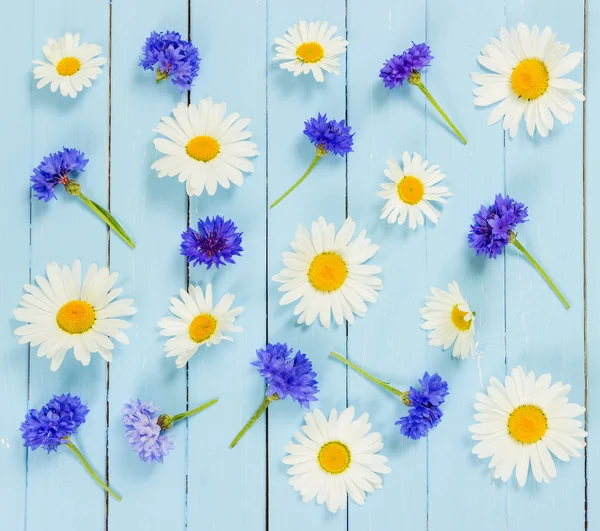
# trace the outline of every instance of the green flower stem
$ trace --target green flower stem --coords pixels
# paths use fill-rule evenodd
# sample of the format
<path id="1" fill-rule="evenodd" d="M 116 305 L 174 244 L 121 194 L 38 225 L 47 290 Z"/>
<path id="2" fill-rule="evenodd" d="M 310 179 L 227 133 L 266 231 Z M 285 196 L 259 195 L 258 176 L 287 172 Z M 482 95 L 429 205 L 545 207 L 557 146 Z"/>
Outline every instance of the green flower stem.
<path id="1" fill-rule="evenodd" d="M 330 355 L 350 367 L 363 376 L 368 379 L 399 397 L 403 400 L 404 404 L 408 399 L 408 391 L 403 392 L 393 387 L 387 383 L 371 375 L 350 361 L 338 354 L 334 352 L 330 352 Z"/>
<path id="2" fill-rule="evenodd" d="M 228 448 L 234 448 L 244 435 L 260 417 L 265 411 L 269 405 L 272 401 L 279 400 L 279 397 L 275 394 L 270 396 L 266 396 L 261 404 L 255 413 L 233 440 L 230 444 Z"/>
<path id="3" fill-rule="evenodd" d="M 554 283 L 538 263 L 518 240 L 514 234 L 510 234 L 510 241 L 529 261 L 545 280 L 560 300 L 567 310 L 571 308 L 568 302 L 561 292 L 558 289 Z"/>
<path id="4" fill-rule="evenodd" d="M 73 195 L 76 195 L 95 213 L 114 231 L 132 248 L 135 248 L 135 245 L 122 227 L 111 214 L 99 205 L 85 196 L 80 189 Z"/>
<path id="5" fill-rule="evenodd" d="M 467 141 L 450 119 L 447 115 L 442 109 L 425 86 L 420 79 L 417 82 L 413 83 L 421 90 L 428 100 L 440 114 L 445 120 L 462 142 L 462 143 L 466 145 Z"/>
<path id="6" fill-rule="evenodd" d="M 75 445 L 69 440 L 68 440 L 66 444 L 68 447 L 75 455 L 80 461 L 95 481 L 106 491 L 119 501 L 121 501 L 122 497 L 115 493 L 109 486 L 104 483 L 92 468 L 87 461 L 83 455 Z"/>
<path id="7" fill-rule="evenodd" d="M 174 415 L 171 420 L 174 423 L 185 418 L 192 416 L 210 407 L 218 402 L 218 397 L 192 410 L 187 411 L 177 415 Z"/>
<path id="8" fill-rule="evenodd" d="M 325 153 L 326 152 L 317 151 L 317 153 L 311 164 L 306 171 L 299 180 L 280 197 L 269 207 L 272 209 L 278 204 L 300 185 L 312 171 Z"/>

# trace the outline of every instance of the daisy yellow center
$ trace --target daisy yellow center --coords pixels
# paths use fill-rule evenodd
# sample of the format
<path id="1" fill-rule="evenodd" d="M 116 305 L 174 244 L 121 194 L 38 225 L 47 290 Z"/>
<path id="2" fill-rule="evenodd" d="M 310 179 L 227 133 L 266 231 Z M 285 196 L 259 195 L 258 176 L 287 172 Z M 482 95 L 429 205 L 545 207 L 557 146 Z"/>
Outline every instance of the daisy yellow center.
<path id="1" fill-rule="evenodd" d="M 194 342 L 201 343 L 209 339 L 214 333 L 217 327 L 217 321 L 211 314 L 200 314 L 195 317 L 189 326 L 189 333 L 190 337 Z"/>
<path id="2" fill-rule="evenodd" d="M 79 300 L 73 300 L 63 305 L 58 311 L 56 320 L 59 328 L 65 332 L 72 334 L 83 334 L 92 328 L 96 319 L 96 314 L 94 308 L 87 302 Z"/>
<path id="3" fill-rule="evenodd" d="M 458 305 L 456 305 L 452 308 L 451 315 L 451 319 L 454 326 L 459 330 L 464 332 L 468 330 L 471 326 L 472 320 L 464 320 L 467 313 L 459 309 Z"/>
<path id="4" fill-rule="evenodd" d="M 540 440 L 545 434 L 548 428 L 548 421 L 546 416 L 542 409 L 534 405 L 522 405 L 513 410 L 508 419 L 508 430 L 510 435 L 517 441 L 524 444 L 533 444 Z"/>
<path id="5" fill-rule="evenodd" d="M 549 73 L 547 67 L 541 60 L 533 58 L 534 59 L 526 59 L 520 62 L 514 69 L 511 75 L 511 85 L 514 91 L 521 97 L 528 100 L 533 100 L 538 98 L 544 94 L 548 88 L 549 84 Z"/>
<path id="6" fill-rule="evenodd" d="M 416 205 L 423 199 L 425 192 L 424 186 L 422 181 L 416 177 L 410 175 L 405 177 L 397 184 L 397 190 L 400 200 L 405 203 L 411 205 Z"/>
<path id="7" fill-rule="evenodd" d="M 324 50 L 322 46 L 317 42 L 306 42 L 298 46 L 296 50 L 296 55 L 298 59 L 305 63 L 314 63 L 318 62 L 323 59 L 324 55 Z"/>
<path id="8" fill-rule="evenodd" d="M 207 162 L 215 158 L 220 153 L 220 144 L 216 139 L 210 136 L 201 135 L 203 136 L 196 136 L 189 141 L 186 146 L 186 151 L 188 155 L 198 161 Z"/>
<path id="9" fill-rule="evenodd" d="M 56 69 L 59 75 L 64 76 L 72 76 L 80 70 L 81 66 L 81 62 L 77 58 L 73 57 L 65 57 L 59 61 L 60 62 L 56 65 Z"/>
<path id="10" fill-rule="evenodd" d="M 316 256 L 312 261 L 308 271 L 308 277 L 311 284 L 316 290 L 326 292 L 331 292 L 340 288 L 344 283 L 348 275 L 348 270 L 345 262 L 336 252 L 325 252 Z"/>
<path id="11" fill-rule="evenodd" d="M 347 446 L 341 442 L 337 441 L 332 441 L 324 444 L 319 451 L 318 456 L 318 460 L 319 464 L 324 471 L 330 474 L 339 474 L 344 472 L 350 466 L 351 460 L 350 452 Z"/>

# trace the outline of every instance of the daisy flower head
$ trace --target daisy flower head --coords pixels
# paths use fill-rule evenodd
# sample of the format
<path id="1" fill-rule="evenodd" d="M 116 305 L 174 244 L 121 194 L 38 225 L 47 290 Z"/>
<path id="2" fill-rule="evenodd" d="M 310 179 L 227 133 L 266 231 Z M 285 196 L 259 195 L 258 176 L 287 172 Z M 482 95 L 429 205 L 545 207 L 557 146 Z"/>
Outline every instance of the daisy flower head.
<path id="1" fill-rule="evenodd" d="M 315 395 L 318 391 L 316 377 L 311 361 L 302 353 L 298 350 L 294 355 L 294 350 L 283 343 L 267 344 L 266 348 L 256 351 L 257 360 L 251 363 L 265 380 L 266 389 L 264 398 L 255 413 L 231 442 L 230 448 L 234 448 L 245 434 L 263 414 L 272 402 L 282 400 L 288 397 L 297 402 L 303 407 L 310 408 L 310 402 L 317 400 Z"/>
<path id="2" fill-rule="evenodd" d="M 437 373 L 430 376 L 428 372 L 424 373 L 423 378 L 419 380 L 420 389 L 410 388 L 406 391 L 402 391 L 392 386 L 388 383 L 374 376 L 348 359 L 334 352 L 330 352 L 330 355 L 355 371 L 362 376 L 401 399 L 404 405 L 410 408 L 407 415 L 396 421 L 394 425 L 400 425 L 400 431 L 402 435 L 415 440 L 425 436 L 428 432 L 439 424 L 443 414 L 439 406 L 443 404 L 448 393 L 448 384 Z"/>
<path id="3" fill-rule="evenodd" d="M 429 431 L 437 426 L 441 421 L 443 414 L 440 407 L 445 401 L 445 397 L 449 394 L 447 381 L 445 381 L 436 373 L 430 376 L 428 372 L 425 372 L 422 379 L 419 379 L 420 389 L 415 389 L 412 385 L 406 395 L 405 401 L 410 407 L 407 415 L 399 419 L 395 424 L 400 426 L 401 434 L 414 440 L 419 439 L 427 435 Z"/>
<path id="4" fill-rule="evenodd" d="M 388 223 L 404 224 L 407 218 L 411 229 L 424 225 L 424 215 L 431 221 L 437 224 L 440 213 L 432 204 L 432 202 L 447 204 L 445 198 L 452 196 L 447 187 L 443 186 L 436 186 L 447 176 L 440 172 L 438 165 L 428 166 L 428 160 L 423 161 L 421 155 L 414 153 L 412 159 L 407 151 L 402 156 L 403 168 L 400 167 L 396 159 L 390 155 L 387 162 L 389 168 L 383 171 L 391 182 L 381 184 L 382 191 L 378 193 L 379 197 L 388 200 L 382 209 L 381 219 L 387 218 Z"/>
<path id="5" fill-rule="evenodd" d="M 276 206 L 305 180 L 315 167 L 321 158 L 331 152 L 342 157 L 353 151 L 353 139 L 354 133 L 351 133 L 351 127 L 346 125 L 345 120 L 328 120 L 326 114 L 322 115 L 320 112 L 316 118 L 311 118 L 304 123 L 305 126 L 304 133 L 315 147 L 316 155 L 305 173 L 282 195 L 269 207 L 272 208 Z"/>
<path id="6" fill-rule="evenodd" d="M 37 65 L 33 70 L 34 78 L 39 80 L 37 84 L 38 89 L 49 84 L 51 91 L 55 92 L 59 89 L 62 96 L 74 98 L 86 87 L 91 87 L 91 81 L 97 78 L 101 72 L 100 66 L 106 64 L 106 59 L 98 57 L 102 52 L 102 48 L 96 44 L 80 43 L 80 34 L 67 33 L 57 40 L 49 37 L 47 45 L 41 47 L 47 61 L 34 60 L 32 64 Z"/>
<path id="7" fill-rule="evenodd" d="M 549 483 L 557 474 L 553 456 L 567 463 L 571 457 L 581 457 L 579 451 L 585 447 L 584 439 L 588 434 L 581 428 L 582 422 L 575 419 L 585 413 L 585 407 L 569 402 L 567 396 L 572 386 L 558 382 L 551 385 L 552 375 L 547 373 L 536 379 L 534 372 L 526 373 L 520 365 L 505 377 L 504 385 L 492 376 L 486 395 L 478 392 L 474 406 L 478 414 L 473 416 L 477 423 L 469 427 L 473 440 L 477 441 L 472 452 L 483 460 L 491 457 L 489 468 L 493 469 L 493 476 L 507 483 L 514 471 L 520 488 L 525 485 L 530 469 L 536 481 Z"/>
<path id="8" fill-rule="evenodd" d="M 243 249 L 241 245 L 243 233 L 237 232 L 237 228 L 232 220 L 225 220 L 220 215 L 210 219 L 208 216 L 205 220 L 199 219 L 197 231 L 189 227 L 182 234 L 181 254 L 188 258 L 188 262 L 194 265 L 206 264 L 207 271 L 214 264 L 218 270 L 220 265 L 235 264 L 233 256 L 240 256 Z"/>
<path id="9" fill-rule="evenodd" d="M 146 70 L 152 70 L 156 67 L 156 83 L 171 77 L 172 82 L 182 93 L 192 88 L 192 83 L 198 74 L 200 59 L 198 49 L 190 42 L 184 40 L 178 32 L 168 31 L 159 33 L 154 30 L 144 43 L 139 64 Z"/>
<path id="10" fill-rule="evenodd" d="M 318 391 L 316 377 L 312 364 L 305 354 L 298 351 L 294 354 L 294 350 L 284 343 L 267 344 L 266 348 L 257 350 L 257 360 L 251 363 L 265 380 L 267 385 L 266 396 L 277 395 L 279 399 L 291 398 L 304 407 L 309 408 L 311 401 L 317 401 L 315 395 Z"/>
<path id="11" fill-rule="evenodd" d="M 379 246 L 371 244 L 371 240 L 366 237 L 366 230 L 361 231 L 355 239 L 351 241 L 356 230 L 356 224 L 351 218 L 347 218 L 337 233 L 333 224 L 320 217 L 317 222 L 312 222 L 311 233 L 301 224 L 297 230 L 295 240 L 291 242 L 292 252 L 283 252 L 284 269 L 273 277 L 274 281 L 283 284 L 277 289 L 284 294 L 280 301 L 280 305 L 286 305 L 299 300 L 294 309 L 294 315 L 299 315 L 298 324 L 310 325 L 319 317 L 322 326 L 329 329 L 332 314 L 336 323 L 340 326 L 345 318 L 350 324 L 354 323 L 354 314 L 363 318 L 367 311 L 366 302 L 374 303 L 383 285 L 378 275 L 382 269 L 378 266 L 364 264 L 378 252 Z"/>
<path id="12" fill-rule="evenodd" d="M 433 57 L 430 48 L 426 43 L 416 44 L 413 41 L 412 46 L 399 55 L 394 55 L 389 59 L 385 61 L 380 71 L 379 76 L 383 81 L 385 87 L 391 90 L 402 86 L 405 81 L 419 88 L 428 100 L 441 115 L 446 122 L 459 138 L 464 145 L 467 141 L 447 115 L 442 109 L 425 86 L 422 80 L 421 70 L 429 66 Z"/>
<path id="13" fill-rule="evenodd" d="M 175 447 L 171 437 L 164 433 L 172 428 L 173 424 L 183 419 L 191 416 L 215 404 L 219 399 L 213 400 L 196 408 L 174 416 L 166 414 L 157 415 L 159 408 L 148 402 L 137 399 L 126 403 L 122 409 L 123 416 L 122 420 L 125 430 L 125 436 L 129 444 L 142 461 L 147 463 L 158 462 L 162 463 L 164 458 Z"/>
<path id="14" fill-rule="evenodd" d="M 114 345 L 110 338 L 128 345 L 129 340 L 123 329 L 131 327 L 130 323 L 120 318 L 132 315 L 137 311 L 133 306 L 133 299 L 117 299 L 123 290 L 119 288 L 113 289 L 118 277 L 118 273 L 111 273 L 107 267 L 98 268 L 95 263 L 90 266 L 82 282 L 81 262 L 77 259 L 70 268 L 65 265 L 61 267 L 54 261 L 46 267 L 46 277 L 36 275 L 35 279 L 37 286 L 26 284 L 23 289 L 27 292 L 20 300 L 19 307 L 13 313 L 17 321 L 28 323 L 14 330 L 21 344 L 29 343 L 33 347 L 38 346 L 37 356 L 51 358 L 51 370 L 56 371 L 61 365 L 67 352 L 72 349 L 76 359 L 86 366 L 90 363 L 92 353 L 98 352 L 106 362 L 112 361 L 112 352 Z"/>
<path id="15" fill-rule="evenodd" d="M 243 172 L 252 173 L 254 169 L 253 165 L 248 159 L 258 155 L 257 146 L 248 140 L 253 134 L 246 129 L 251 122 L 250 118 L 241 118 L 237 112 L 226 116 L 226 103 L 213 103 L 212 98 L 208 97 L 201 100 L 199 105 L 179 103 L 173 111 L 173 116 L 164 116 L 154 131 L 163 136 L 154 139 L 154 145 L 164 156 L 152 164 L 151 168 L 158 171 L 158 178 L 178 176 L 178 181 L 186 183 L 186 190 L 189 196 L 200 196 L 205 189 L 210 196 L 214 195 L 219 185 L 228 190 L 231 182 L 240 187 L 243 183 L 244 177 Z"/>
<path id="16" fill-rule="evenodd" d="M 50 401 L 39 410 L 31 409 L 27 414 L 24 421 L 20 427 L 25 446 L 33 450 L 44 448 L 47 452 L 56 451 L 58 447 L 66 442 L 70 436 L 77 433 L 77 429 L 84 423 L 89 410 L 79 397 L 68 394 L 64 394 L 59 396 L 55 395 Z"/>
<path id="17" fill-rule="evenodd" d="M 345 53 L 348 42 L 341 36 L 334 37 L 337 27 L 333 26 L 329 27 L 328 22 L 308 22 L 304 20 L 288 28 L 287 32 L 283 39 L 279 38 L 275 39 L 277 52 L 274 61 L 282 61 L 280 67 L 294 73 L 294 76 L 311 73 L 317 82 L 324 82 L 323 71 L 339 75 L 339 56 Z"/>
<path id="18" fill-rule="evenodd" d="M 284 448 L 287 454 L 283 459 L 283 463 L 290 466 L 288 473 L 291 477 L 288 483 L 299 493 L 306 504 L 315 498 L 319 505 L 326 504 L 328 510 L 333 513 L 346 508 L 348 495 L 358 504 L 363 505 L 366 500 L 366 494 L 383 487 L 381 475 L 392 471 L 386 464 L 388 458 L 378 453 L 383 447 L 382 434 L 377 432 L 369 433 L 372 425 L 368 422 L 369 416 L 366 412 L 355 420 L 355 408 L 351 406 L 338 414 L 334 408 L 327 419 L 319 408 L 314 413 L 308 412 L 304 415 L 305 425 L 294 436 L 297 442 L 291 442 Z"/>
<path id="19" fill-rule="evenodd" d="M 448 292 L 432 286 L 430 295 L 424 307 L 420 309 L 421 316 L 425 321 L 420 328 L 429 331 L 429 344 L 435 347 L 442 347 L 445 351 L 453 344 L 452 356 L 456 358 L 466 359 L 470 353 L 475 354 L 474 334 L 475 314 L 470 308 L 466 299 L 462 296 L 458 284 L 454 281 L 448 285 Z"/>
<path id="20" fill-rule="evenodd" d="M 169 337 L 165 345 L 166 357 L 176 357 L 177 368 L 182 368 L 203 344 L 207 347 L 219 344 L 222 340 L 233 341 L 227 334 L 232 333 L 239 333 L 244 330 L 234 324 L 237 316 L 243 311 L 243 307 L 232 308 L 235 296 L 229 293 L 223 296 L 217 304 L 213 304 L 213 295 L 212 284 L 208 283 L 204 293 L 200 286 L 189 285 L 189 291 L 181 290 L 179 298 L 173 297 L 170 301 L 171 305 L 169 309 L 175 317 L 165 317 L 158 324 L 161 329 L 160 335 Z"/>
<path id="21" fill-rule="evenodd" d="M 66 447 L 74 454 L 97 484 L 116 499 L 121 502 L 121 497 L 117 494 L 106 484 L 100 478 L 94 471 L 84 456 L 72 441 L 71 437 L 76 434 L 79 427 L 86 422 L 86 417 L 90 411 L 77 395 L 65 394 L 59 396 L 55 395 L 52 399 L 39 410 L 31 409 L 26 415 L 20 427 L 21 434 L 24 441 L 24 446 L 32 450 L 43 448 L 48 452 L 57 451 L 59 447 Z"/>
<path id="22" fill-rule="evenodd" d="M 567 310 L 571 307 L 564 296 L 543 269 L 517 238 L 515 229 L 518 225 L 527 221 L 528 210 L 525 205 L 514 200 L 508 196 L 503 197 L 501 194 L 497 194 L 494 203 L 490 206 L 481 206 L 480 210 L 473 215 L 474 223 L 470 228 L 468 239 L 470 247 L 476 250 L 478 256 L 482 254 L 494 259 L 503 252 L 504 248 L 510 243 L 518 249 L 545 280 L 560 300 Z"/>
<path id="23" fill-rule="evenodd" d="M 493 38 L 482 50 L 477 62 L 493 73 L 471 73 L 471 79 L 479 86 L 474 90 L 476 106 L 487 106 L 497 104 L 490 114 L 487 121 L 489 126 L 503 120 L 503 129 L 509 131 L 511 137 L 516 136 L 522 118 L 524 119 L 529 135 L 533 137 L 536 130 L 545 138 L 554 126 L 554 118 L 564 124 L 572 122 L 575 107 L 571 100 L 583 101 L 585 97 L 579 91 L 581 84 L 563 77 L 578 66 L 584 55 L 580 52 L 568 53 L 569 45 L 560 43 L 550 27 L 546 27 L 540 32 L 537 26 L 530 28 L 521 22 L 516 29 L 500 29 L 500 39 Z"/>
<path id="24" fill-rule="evenodd" d="M 86 206 L 123 239 L 130 247 L 134 248 L 135 244 L 116 220 L 112 214 L 93 201 L 87 198 L 81 190 L 81 185 L 70 176 L 75 173 L 83 172 L 89 160 L 85 158 L 85 154 L 76 149 L 64 148 L 56 153 L 51 153 L 42 159 L 39 165 L 33 169 L 33 174 L 30 178 L 32 192 L 38 200 L 50 201 L 57 198 L 54 191 L 57 185 L 62 184 L 69 195 L 76 196 L 80 198 Z"/>

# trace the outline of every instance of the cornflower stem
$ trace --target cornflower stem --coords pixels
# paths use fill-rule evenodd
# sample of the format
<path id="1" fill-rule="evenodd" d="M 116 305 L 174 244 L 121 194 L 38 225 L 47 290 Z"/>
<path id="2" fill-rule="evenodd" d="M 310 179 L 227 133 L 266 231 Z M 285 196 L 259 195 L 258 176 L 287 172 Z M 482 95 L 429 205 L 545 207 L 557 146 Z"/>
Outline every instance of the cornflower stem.
<path id="1" fill-rule="evenodd" d="M 544 279 L 562 303 L 567 310 L 570 309 L 570 305 L 566 299 L 551 279 L 544 270 L 539 264 L 533 257 L 517 239 L 515 235 L 511 233 L 509 241 L 523 254 L 538 272 Z"/>
<path id="2" fill-rule="evenodd" d="M 116 233 L 133 249 L 135 245 L 122 227 L 110 213 L 98 204 L 88 198 L 78 189 L 74 195 L 76 195 L 95 213 Z"/>
<path id="3" fill-rule="evenodd" d="M 401 398 L 405 405 L 408 398 L 408 391 L 404 392 L 397 389 L 393 387 L 387 383 L 373 376 L 359 367 L 355 364 L 349 360 L 334 352 L 330 352 L 331 356 L 340 361 L 354 370 L 366 378 Z"/>
<path id="4" fill-rule="evenodd" d="M 276 394 L 269 396 L 265 396 L 263 401 L 259 407 L 251 418 L 236 436 L 230 444 L 228 448 L 234 448 L 238 443 L 244 435 L 261 416 L 265 411 L 271 402 L 274 401 L 279 400 L 279 398 Z"/>
<path id="5" fill-rule="evenodd" d="M 94 480 L 106 491 L 119 501 L 121 501 L 122 497 L 115 493 L 108 485 L 104 483 L 92 468 L 83 455 L 79 450 L 69 439 L 66 443 L 67 447 L 71 450 L 83 465 Z"/>
<path id="6" fill-rule="evenodd" d="M 296 181 L 289 189 L 272 204 L 270 206 L 271 209 L 275 207 L 278 204 L 284 199 L 303 182 L 312 171 L 315 167 L 319 161 L 324 155 L 325 153 L 318 150 L 317 151 L 316 155 L 312 162 L 306 171 L 301 178 Z"/>
<path id="7" fill-rule="evenodd" d="M 413 84 L 419 88 L 429 101 L 440 114 L 455 133 L 459 138 L 464 145 L 466 145 L 467 141 L 465 138 L 443 110 L 429 91 L 425 86 L 421 80 L 419 75 L 414 81 L 408 80 Z"/>
<path id="8" fill-rule="evenodd" d="M 174 423 L 178 421 L 192 416 L 210 407 L 218 402 L 218 397 L 206 403 L 201 405 L 194 409 L 172 416 L 172 422 Z"/>

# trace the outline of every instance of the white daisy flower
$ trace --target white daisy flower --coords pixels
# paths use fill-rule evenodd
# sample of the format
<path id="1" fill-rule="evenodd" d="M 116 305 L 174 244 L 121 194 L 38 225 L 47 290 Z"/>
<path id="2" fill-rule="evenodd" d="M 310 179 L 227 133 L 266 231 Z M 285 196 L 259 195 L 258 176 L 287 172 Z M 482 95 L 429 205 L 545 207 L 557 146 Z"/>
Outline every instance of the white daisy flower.
<path id="1" fill-rule="evenodd" d="M 277 53 L 273 60 L 278 61 L 284 61 L 280 67 L 294 73 L 294 76 L 312 73 L 317 82 L 324 82 L 323 70 L 330 73 L 339 74 L 339 56 L 345 53 L 348 42 L 341 36 L 333 37 L 337 29 L 334 25 L 328 28 L 328 22 L 321 23 L 317 21 L 309 23 L 304 20 L 299 23 L 289 27 L 283 39 L 279 38 L 275 39 Z"/>
<path id="2" fill-rule="evenodd" d="M 448 285 L 448 292 L 431 286 L 431 295 L 424 307 L 420 309 L 421 316 L 426 322 L 421 325 L 422 329 L 429 330 L 429 344 L 435 347 L 442 346 L 445 351 L 454 343 L 452 355 L 464 359 L 471 353 L 475 354 L 474 333 L 475 313 L 471 311 L 469 305 L 460 292 L 458 284 L 454 281 Z"/>
<path id="3" fill-rule="evenodd" d="M 167 341 L 164 349 L 168 357 L 177 356 L 176 362 L 177 368 L 182 368 L 202 345 L 210 346 L 219 344 L 222 340 L 233 341 L 226 333 L 241 333 L 243 329 L 234 325 L 236 317 L 243 311 L 243 307 L 231 308 L 235 298 L 233 294 L 229 293 L 223 296 L 217 304 L 213 306 L 213 298 L 212 285 L 208 283 L 204 294 L 201 287 L 190 285 L 188 292 L 181 288 L 180 298 L 174 297 L 170 299 L 171 305 L 169 309 L 176 317 L 165 317 L 157 325 L 162 328 L 160 335 L 171 337 Z"/>
<path id="4" fill-rule="evenodd" d="M 241 118 L 237 112 L 226 116 L 226 103 L 213 103 L 212 98 L 208 97 L 201 100 L 198 106 L 181 103 L 172 111 L 174 117 L 164 116 L 154 131 L 164 136 L 154 139 L 155 148 L 165 155 L 152 164 L 151 168 L 157 170 L 159 179 L 165 176 L 173 177 L 177 175 L 180 182 L 185 182 L 188 195 L 200 196 L 205 189 L 210 196 L 214 195 L 219 184 L 228 190 L 231 182 L 240 187 L 243 183 L 244 177 L 242 172 L 254 172 L 253 164 L 247 159 L 258 155 L 257 146 L 248 140 L 253 134 L 245 128 L 251 123 L 250 118 Z"/>
<path id="5" fill-rule="evenodd" d="M 534 373 L 530 372 L 526 375 L 522 367 L 518 366 L 506 377 L 504 386 L 492 376 L 486 395 L 478 392 L 475 407 L 478 413 L 474 417 L 477 423 L 469 427 L 473 440 L 478 441 L 472 452 L 482 459 L 492 457 L 488 467 L 494 469 L 494 477 L 507 482 L 515 470 L 519 486 L 523 487 L 526 482 L 530 465 L 535 481 L 548 483 L 557 473 L 552 454 L 562 461 L 568 462 L 571 457 L 581 457 L 578 451 L 586 446 L 583 439 L 588 435 L 581 428 L 582 422 L 574 419 L 586 412 L 584 407 L 568 402 L 567 395 L 572 387 L 561 382 L 551 385 L 551 374 L 544 374 L 536 380 Z"/>
<path id="6" fill-rule="evenodd" d="M 101 72 L 100 66 L 106 64 L 106 58 L 96 57 L 102 52 L 102 48 L 96 44 L 80 43 L 80 34 L 67 33 L 57 41 L 49 37 L 48 44 L 41 48 L 48 61 L 34 60 L 33 64 L 38 65 L 33 70 L 34 78 L 40 80 L 37 84 L 38 89 L 50 84 L 51 91 L 55 92 L 60 88 L 61 95 L 73 98 L 86 87 L 91 87 L 91 81 L 97 78 Z"/>
<path id="7" fill-rule="evenodd" d="M 295 240 L 290 243 L 295 252 L 283 252 L 283 261 L 286 268 L 272 277 L 274 281 L 284 284 L 277 289 L 285 293 L 280 301 L 280 305 L 286 305 L 300 299 L 294 310 L 294 315 L 299 315 L 298 324 L 311 325 L 319 315 L 321 324 L 328 329 L 331 322 L 331 312 L 338 325 L 342 324 L 344 318 L 352 324 L 354 320 L 353 313 L 363 318 L 367 310 L 366 302 L 375 302 L 378 296 L 377 291 L 382 289 L 382 282 L 376 275 L 382 271 L 379 266 L 363 264 L 378 252 L 379 246 L 371 244 L 371 240 L 366 237 L 366 230 L 361 231 L 354 241 L 350 242 L 356 230 L 356 223 L 348 217 L 337 234 L 333 224 L 320 217 L 317 222 L 312 222 L 311 233 L 302 225 L 297 228 Z"/>
<path id="8" fill-rule="evenodd" d="M 439 171 L 439 165 L 428 166 L 428 160 L 423 161 L 421 155 L 414 153 L 412 159 L 408 152 L 403 152 L 403 169 L 400 168 L 396 159 L 390 155 L 387 162 L 389 169 L 383 172 L 393 183 L 384 183 L 380 186 L 384 191 L 378 192 L 378 196 L 388 200 L 382 209 L 381 219 L 387 218 L 388 223 L 404 224 L 408 217 L 410 229 L 416 229 L 417 225 L 423 226 L 424 222 L 423 214 L 434 223 L 438 222 L 440 214 L 430 202 L 447 203 L 444 198 L 452 196 L 447 187 L 435 186 L 447 176 Z"/>
<path id="9" fill-rule="evenodd" d="M 377 432 L 369 434 L 371 427 L 366 413 L 354 421 L 355 407 L 348 407 L 338 417 L 336 409 L 331 410 L 328 421 L 319 409 L 304 414 L 305 424 L 302 428 L 303 434 L 297 431 L 294 435 L 297 443 L 290 442 L 285 448 L 287 455 L 283 459 L 284 464 L 292 465 L 288 470 L 288 474 L 292 476 L 288 482 L 295 490 L 300 492 L 304 502 L 309 502 L 316 497 L 319 505 L 326 503 L 328 510 L 334 513 L 347 507 L 347 494 L 359 505 L 363 505 L 366 499 L 366 493 L 382 488 L 382 479 L 378 474 L 390 473 L 390 468 L 385 465 L 388 459 L 377 453 L 383 448 L 382 435 Z"/>
<path id="10" fill-rule="evenodd" d="M 86 366 L 90 363 L 90 353 L 97 352 L 108 362 L 112 361 L 112 352 L 114 345 L 110 337 L 124 344 L 130 343 L 128 337 L 122 330 L 131 326 L 129 322 L 117 318 L 132 315 L 137 311 L 132 305 L 134 299 L 123 299 L 115 300 L 122 292 L 122 288 L 112 289 L 118 277 L 118 273 L 111 273 L 107 267 L 98 268 L 96 264 L 90 265 L 82 284 L 81 279 L 81 261 L 76 259 L 71 268 L 65 265 L 61 267 L 55 262 L 50 263 L 46 270 L 47 278 L 38 275 L 35 279 L 37 286 L 26 284 L 23 289 L 27 292 L 19 302 L 20 307 L 13 312 L 16 319 L 27 324 L 16 329 L 15 334 L 22 337 L 18 340 L 20 344 L 29 343 L 33 347 L 38 345 L 37 356 L 51 358 L 51 370 L 56 371 L 61 365 L 68 350 L 73 349 L 75 358 Z"/>
<path id="11" fill-rule="evenodd" d="M 584 101 L 584 96 L 577 91 L 583 86 L 579 83 L 562 77 L 575 69 L 582 60 L 583 54 L 578 52 L 568 54 L 569 46 L 554 40 L 556 36 L 548 26 L 540 33 L 537 26 L 530 28 L 524 24 L 519 24 L 517 28 L 508 31 L 503 27 L 500 32 L 500 40 L 493 38 L 482 50 L 478 60 L 481 65 L 494 73 L 490 74 L 471 73 L 472 80 L 479 86 L 473 93 L 477 96 L 473 103 L 478 106 L 486 106 L 498 103 L 488 118 L 488 125 L 496 123 L 504 117 L 503 128 L 510 131 L 510 136 L 514 137 L 517 133 L 520 121 L 524 117 L 528 133 L 533 136 L 536 128 L 544 138 L 554 126 L 554 115 L 563 125 L 572 122 L 575 106 L 570 100 Z"/>

